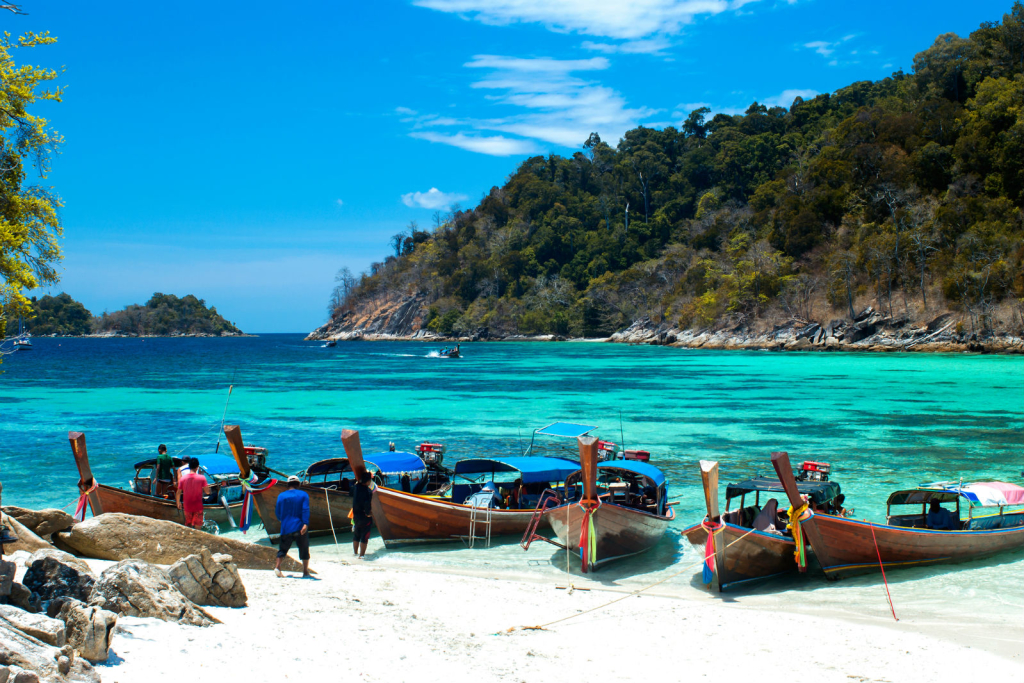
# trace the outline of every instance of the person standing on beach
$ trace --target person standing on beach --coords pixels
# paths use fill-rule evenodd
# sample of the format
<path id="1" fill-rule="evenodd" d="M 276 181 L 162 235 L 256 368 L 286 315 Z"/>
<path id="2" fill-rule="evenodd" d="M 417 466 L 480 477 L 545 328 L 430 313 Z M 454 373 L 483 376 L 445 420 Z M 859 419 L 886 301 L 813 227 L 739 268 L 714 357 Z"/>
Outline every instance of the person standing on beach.
<path id="1" fill-rule="evenodd" d="M 172 457 L 168 454 L 166 445 L 160 444 L 158 447 L 158 455 L 156 460 L 155 475 L 155 489 L 151 492 L 158 497 L 166 497 L 172 488 L 177 482 L 177 472 L 174 467 Z"/>
<path id="2" fill-rule="evenodd" d="M 203 506 L 203 498 L 210 493 L 211 489 L 204 475 L 199 472 L 199 460 L 194 457 L 189 459 L 189 472 L 179 477 L 178 483 L 175 494 L 178 509 L 183 511 L 186 525 L 201 530 L 204 521 Z"/>
<path id="3" fill-rule="evenodd" d="M 373 524 L 372 511 L 372 478 L 369 472 L 363 471 L 358 483 L 353 490 L 353 547 L 354 553 L 360 560 L 364 557 Z"/>
<path id="4" fill-rule="evenodd" d="M 308 494 L 299 489 L 300 481 L 297 476 L 289 476 L 287 482 L 289 489 L 278 496 L 275 508 L 275 512 L 281 526 L 278 552 L 274 572 L 277 577 L 283 577 L 280 567 L 293 542 L 298 546 L 299 556 L 303 566 L 303 578 L 311 578 L 309 570 L 309 550 L 308 529 L 310 506 Z"/>

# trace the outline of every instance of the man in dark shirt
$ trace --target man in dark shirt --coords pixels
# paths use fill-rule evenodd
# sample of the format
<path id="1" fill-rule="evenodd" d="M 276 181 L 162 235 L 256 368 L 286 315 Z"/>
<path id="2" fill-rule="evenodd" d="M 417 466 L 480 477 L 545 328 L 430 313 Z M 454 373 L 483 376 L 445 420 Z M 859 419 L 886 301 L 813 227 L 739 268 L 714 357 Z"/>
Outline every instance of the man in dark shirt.
<path id="1" fill-rule="evenodd" d="M 372 512 L 372 478 L 369 472 L 364 471 L 361 475 L 358 483 L 353 489 L 353 546 L 354 554 L 360 559 L 364 558 L 373 523 Z"/>
<path id="2" fill-rule="evenodd" d="M 291 475 L 288 479 L 288 490 L 278 496 L 275 508 L 276 515 L 281 524 L 279 546 L 274 573 L 279 577 L 283 576 L 280 568 L 283 560 L 294 542 L 298 547 L 300 560 L 303 564 L 303 578 L 311 578 L 309 570 L 309 551 L 308 528 L 310 508 L 308 495 L 299 489 L 300 479 Z"/>
<path id="3" fill-rule="evenodd" d="M 177 472 L 174 467 L 172 457 L 168 454 L 166 445 L 160 444 L 158 448 L 158 455 L 156 460 L 155 475 L 155 488 L 150 492 L 154 495 L 161 497 L 168 497 L 170 492 L 177 481 Z"/>

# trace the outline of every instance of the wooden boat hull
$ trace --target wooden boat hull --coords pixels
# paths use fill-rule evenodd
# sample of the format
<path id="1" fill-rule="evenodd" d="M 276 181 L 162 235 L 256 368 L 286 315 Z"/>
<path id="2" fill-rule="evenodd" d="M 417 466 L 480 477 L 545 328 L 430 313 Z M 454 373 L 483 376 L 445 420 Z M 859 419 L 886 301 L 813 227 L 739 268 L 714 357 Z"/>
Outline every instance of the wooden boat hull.
<path id="1" fill-rule="evenodd" d="M 644 511 L 612 504 L 604 504 L 595 510 L 592 516 L 596 541 L 596 561 L 591 561 L 591 569 L 597 569 L 611 562 L 647 551 L 663 537 L 668 526 L 674 518 L 674 512 L 670 507 L 666 516 L 655 515 Z M 572 549 L 578 549 L 585 510 L 579 505 L 569 505 L 551 509 L 544 514 L 544 519 L 550 526 L 561 543 Z"/>
<path id="2" fill-rule="evenodd" d="M 715 538 L 724 544 L 724 562 L 716 562 L 719 591 L 723 591 L 752 582 L 773 578 L 797 570 L 797 566 L 794 554 L 796 546 L 793 539 L 750 529 L 727 523 L 722 533 Z M 681 532 L 692 545 L 706 545 L 708 532 L 698 523 Z"/>
<path id="3" fill-rule="evenodd" d="M 817 530 L 821 541 L 814 546 L 815 554 L 828 579 L 879 571 L 879 555 L 885 569 L 937 564 L 948 564 L 968 561 L 1024 547 L 1024 527 L 1001 529 L 965 531 L 945 531 L 896 527 L 816 513 L 802 523 L 805 529 Z"/>
<path id="4" fill-rule="evenodd" d="M 441 499 L 402 492 L 378 486 L 374 491 L 372 501 L 373 518 L 379 532 L 386 545 L 413 543 L 448 542 L 470 537 L 473 508 Z M 522 536 L 531 522 L 534 510 L 513 510 L 491 509 L 491 537 L 511 535 Z M 478 521 L 474 535 L 479 539 L 486 535 L 488 529 Z M 476 509 L 477 520 L 485 518 L 487 510 Z"/>
<path id="5" fill-rule="evenodd" d="M 99 498 L 101 508 L 104 513 L 124 513 L 184 524 L 184 517 L 173 499 L 168 500 L 113 487 L 100 483 L 95 492 Z M 212 520 L 221 525 L 229 525 L 228 513 L 222 505 L 204 505 L 204 520 Z M 232 519 L 237 523 L 240 517 L 242 506 L 241 502 L 229 504 Z"/>
<path id="6" fill-rule="evenodd" d="M 310 536 L 320 536 L 351 531 L 351 521 L 348 516 L 352 506 L 352 495 L 340 491 L 300 485 L 300 489 L 308 494 L 310 499 L 310 515 L 308 532 Z M 281 526 L 275 512 L 277 499 L 280 494 L 288 490 L 287 483 L 278 482 L 266 490 L 254 495 L 254 505 L 271 540 L 275 541 L 279 538 Z"/>

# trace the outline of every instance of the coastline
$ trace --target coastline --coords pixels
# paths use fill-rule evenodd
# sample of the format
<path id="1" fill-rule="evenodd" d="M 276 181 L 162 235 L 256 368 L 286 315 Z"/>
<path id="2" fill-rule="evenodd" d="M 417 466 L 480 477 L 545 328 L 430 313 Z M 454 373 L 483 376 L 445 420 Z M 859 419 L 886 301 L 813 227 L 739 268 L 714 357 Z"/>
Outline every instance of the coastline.
<path id="1" fill-rule="evenodd" d="M 979 670 L 1013 679 L 1024 673 L 1019 646 L 1008 640 L 993 648 L 935 637 L 940 625 L 929 624 L 927 618 L 893 623 L 885 608 L 861 621 L 746 606 L 743 594 L 723 596 L 695 590 L 693 599 L 644 594 L 606 605 L 624 594 L 596 579 L 573 576 L 574 585 L 588 590 L 560 590 L 549 582 L 514 580 L 484 574 L 440 573 L 379 564 L 372 556 L 367 561 L 327 560 L 314 548 L 312 567 L 320 580 L 278 579 L 269 571 L 239 570 L 249 596 L 248 608 L 208 608 L 223 624 L 201 629 L 148 619 L 120 618 L 112 643 L 113 656 L 97 669 L 106 680 L 146 680 L 157 683 L 198 675 L 204 680 L 231 680 L 242 675 L 249 681 L 318 680 L 342 669 L 369 681 L 419 681 L 426 671 L 445 672 L 445 678 L 516 682 L 543 678 L 552 671 L 600 671 L 620 680 L 649 680 L 669 671 L 733 680 L 757 670 L 760 681 L 791 680 L 794 672 L 822 681 L 877 680 L 922 681 L 974 675 Z M 190 656 L 173 669 L 153 665 L 168 653 L 182 651 Z M 268 656 L 239 659 L 235 653 L 268 652 Z M 570 617 L 540 630 L 522 629 Z M 106 563 L 90 560 L 99 570 Z"/>

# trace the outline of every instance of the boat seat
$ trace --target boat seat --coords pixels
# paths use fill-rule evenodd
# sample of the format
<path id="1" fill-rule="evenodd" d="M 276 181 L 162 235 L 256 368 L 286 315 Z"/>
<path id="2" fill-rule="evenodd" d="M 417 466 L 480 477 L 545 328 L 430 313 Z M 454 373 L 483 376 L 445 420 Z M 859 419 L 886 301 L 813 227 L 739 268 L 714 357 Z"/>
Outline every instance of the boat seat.
<path id="1" fill-rule="evenodd" d="M 772 498 L 766 502 L 761 511 L 753 521 L 752 528 L 761 531 L 766 531 L 770 525 L 778 525 L 778 499 Z"/>

